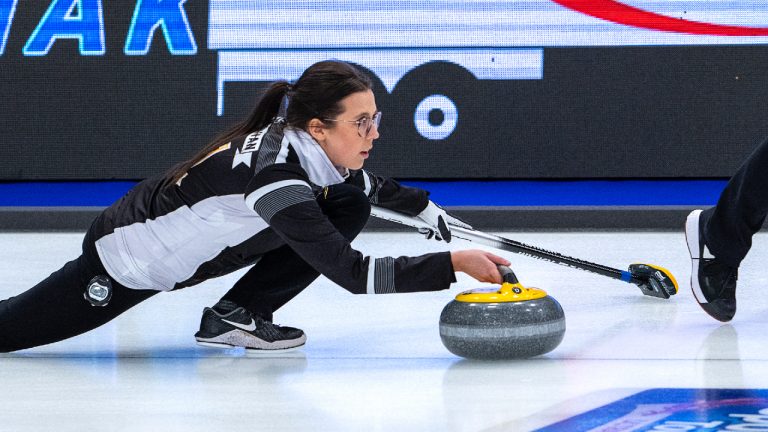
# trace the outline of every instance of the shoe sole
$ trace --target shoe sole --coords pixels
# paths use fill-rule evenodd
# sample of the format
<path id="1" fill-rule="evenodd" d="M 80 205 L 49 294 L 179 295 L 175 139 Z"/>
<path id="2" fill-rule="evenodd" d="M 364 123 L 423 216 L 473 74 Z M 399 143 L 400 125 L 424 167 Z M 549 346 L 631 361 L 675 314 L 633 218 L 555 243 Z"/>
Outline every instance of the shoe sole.
<path id="1" fill-rule="evenodd" d="M 702 210 L 695 210 L 689 214 L 686 220 L 685 230 L 686 242 L 687 243 L 692 263 L 690 282 L 691 288 L 695 298 L 700 305 L 708 303 L 708 302 L 701 289 L 698 279 L 698 272 L 701 249 L 699 241 L 699 221 Z"/>
<path id="2" fill-rule="evenodd" d="M 305 344 L 302 344 L 297 346 L 289 348 L 277 349 L 263 349 L 245 348 L 246 354 L 251 355 L 264 355 L 266 356 L 272 354 L 290 353 L 298 351 L 303 348 Z M 221 343 L 205 342 L 197 341 L 197 345 L 208 348 L 227 349 L 240 348 L 242 347 L 225 344 Z"/>
<path id="3" fill-rule="evenodd" d="M 300 338 L 289 340 L 283 340 L 271 342 L 264 341 L 240 330 L 234 330 L 212 338 L 196 337 L 197 344 L 205 347 L 224 348 L 231 348 L 242 347 L 250 351 L 257 351 L 286 352 L 289 350 L 295 349 L 304 345 L 306 341 L 306 335 L 302 335 Z"/>
<path id="4" fill-rule="evenodd" d="M 305 343 L 301 343 L 303 344 L 290 348 L 278 349 L 263 349 L 245 348 L 246 355 L 251 355 L 255 357 L 262 356 L 266 356 L 287 353 L 291 353 L 296 352 L 300 350 L 304 347 Z"/>

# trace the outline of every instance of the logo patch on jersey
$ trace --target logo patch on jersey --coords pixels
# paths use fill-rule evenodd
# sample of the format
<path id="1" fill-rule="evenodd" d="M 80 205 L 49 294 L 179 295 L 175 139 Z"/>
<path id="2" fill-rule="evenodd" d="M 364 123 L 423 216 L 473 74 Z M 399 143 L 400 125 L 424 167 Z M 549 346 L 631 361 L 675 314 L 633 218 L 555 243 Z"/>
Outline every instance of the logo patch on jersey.
<path id="1" fill-rule="evenodd" d="M 253 153 L 248 153 L 242 152 L 237 148 L 234 156 L 232 165 L 232 169 L 234 169 L 241 163 L 245 165 L 250 168 L 252 159 Z"/>
<path id="2" fill-rule="evenodd" d="M 256 132 L 251 134 L 247 136 L 244 142 L 241 153 L 249 153 L 257 151 L 260 147 L 261 142 L 265 135 L 268 127 Z"/>

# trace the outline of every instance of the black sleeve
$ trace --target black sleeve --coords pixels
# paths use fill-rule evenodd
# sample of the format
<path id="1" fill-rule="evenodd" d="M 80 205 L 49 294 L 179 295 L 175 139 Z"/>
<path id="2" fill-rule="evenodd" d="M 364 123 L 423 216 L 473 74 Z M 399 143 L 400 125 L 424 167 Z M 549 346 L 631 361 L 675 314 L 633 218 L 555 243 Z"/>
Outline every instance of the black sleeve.
<path id="1" fill-rule="evenodd" d="M 356 294 L 368 293 L 375 294 L 402 292 L 431 291 L 447 289 L 455 279 L 449 252 L 433 253 L 415 257 L 393 257 L 374 258 L 365 256 L 351 247 L 350 243 L 333 225 L 322 212 L 313 195 L 306 173 L 301 167 L 290 164 L 275 164 L 262 170 L 253 178 L 246 192 L 246 201 L 295 252 L 314 268 L 333 282 Z"/>
<path id="2" fill-rule="evenodd" d="M 425 209 L 429 200 L 427 191 L 417 188 L 405 186 L 392 179 L 380 177 L 361 169 L 362 170 L 351 170 L 346 182 L 362 188 L 368 196 L 371 203 L 382 207 L 412 216 L 415 216 Z"/>

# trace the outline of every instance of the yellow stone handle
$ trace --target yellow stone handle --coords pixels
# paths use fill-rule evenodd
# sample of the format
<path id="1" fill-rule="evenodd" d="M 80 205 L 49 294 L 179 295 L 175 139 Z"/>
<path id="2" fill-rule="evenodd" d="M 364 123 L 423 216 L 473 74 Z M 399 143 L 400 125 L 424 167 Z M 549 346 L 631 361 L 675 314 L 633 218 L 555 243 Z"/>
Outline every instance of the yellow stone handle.
<path id="1" fill-rule="evenodd" d="M 479 289 L 462 292 L 455 297 L 457 301 L 473 303 L 491 303 L 514 302 L 528 301 L 545 297 L 547 294 L 544 290 L 537 288 L 533 288 L 523 287 L 519 282 L 514 284 L 506 282 L 499 288 L 485 289 Z"/>

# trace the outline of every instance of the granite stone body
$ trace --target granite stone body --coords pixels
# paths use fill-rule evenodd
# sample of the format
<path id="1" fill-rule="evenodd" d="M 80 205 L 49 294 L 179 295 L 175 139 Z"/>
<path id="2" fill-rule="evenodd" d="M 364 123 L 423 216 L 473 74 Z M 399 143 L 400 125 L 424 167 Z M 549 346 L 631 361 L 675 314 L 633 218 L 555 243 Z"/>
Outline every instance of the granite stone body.
<path id="1" fill-rule="evenodd" d="M 489 303 L 473 303 L 454 300 L 447 304 L 441 313 L 439 326 L 441 339 L 446 348 L 452 353 L 464 358 L 490 360 L 526 358 L 544 354 L 553 350 L 559 345 L 565 334 L 565 318 L 562 306 L 552 297 L 546 296 L 538 299 L 524 301 Z"/>

